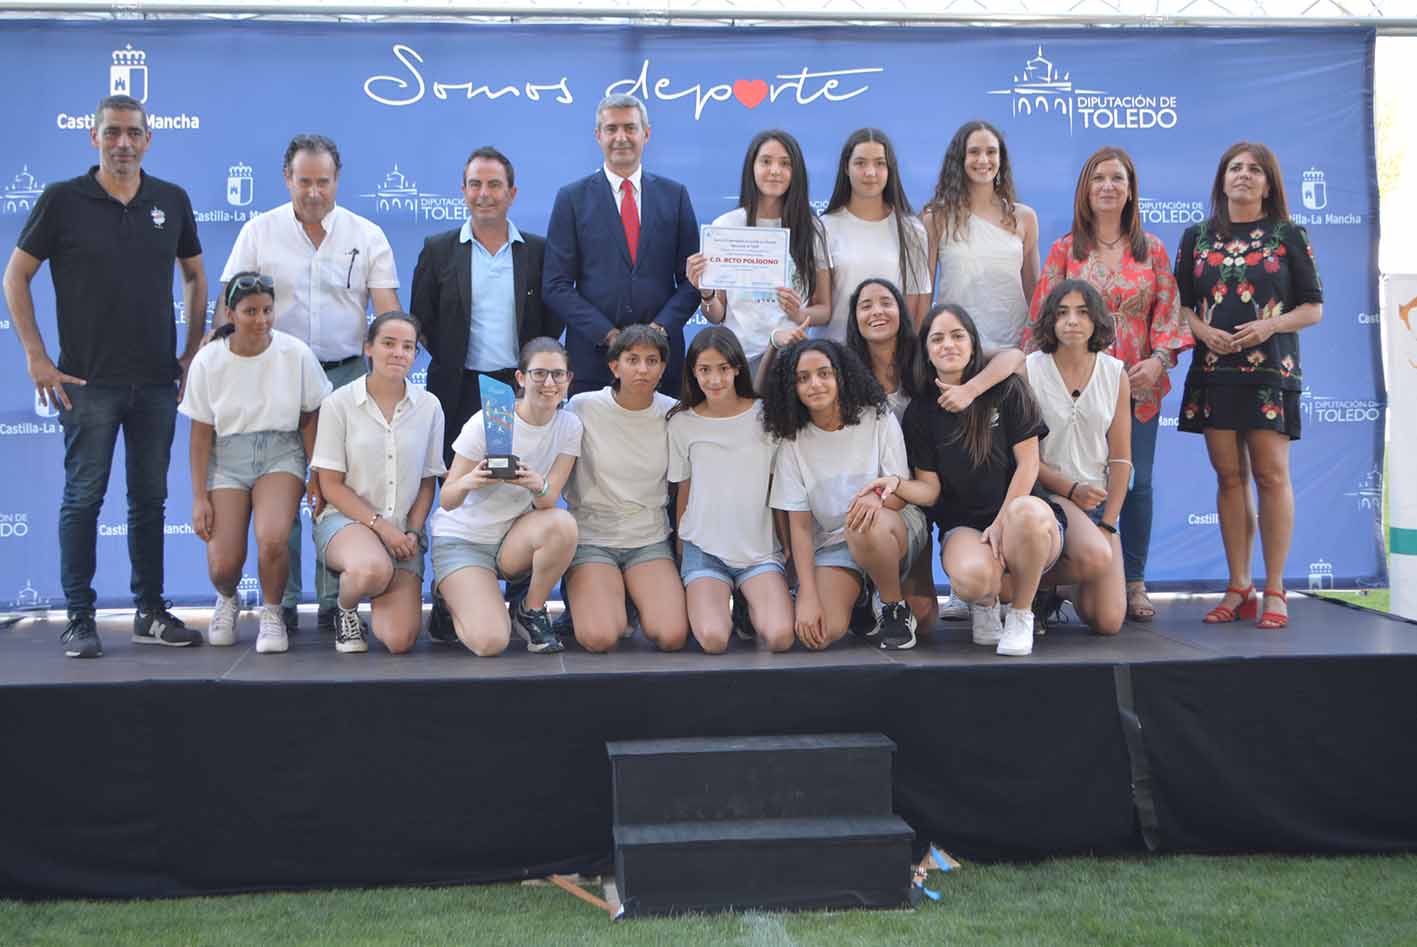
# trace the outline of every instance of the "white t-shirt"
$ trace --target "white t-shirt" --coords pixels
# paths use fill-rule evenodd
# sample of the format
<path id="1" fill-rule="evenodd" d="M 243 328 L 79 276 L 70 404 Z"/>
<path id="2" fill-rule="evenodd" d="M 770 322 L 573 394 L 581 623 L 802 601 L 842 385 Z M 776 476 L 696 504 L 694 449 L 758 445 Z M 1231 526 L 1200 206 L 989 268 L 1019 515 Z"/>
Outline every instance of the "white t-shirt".
<path id="1" fill-rule="evenodd" d="M 1041 409 L 1048 431 L 1040 443 L 1041 460 L 1060 471 L 1066 478 L 1105 490 L 1107 486 L 1108 433 L 1117 408 L 1123 363 L 1111 355 L 1099 353 L 1091 376 L 1077 399 L 1073 398 L 1051 355 L 1040 350 L 1028 355 L 1025 363 L 1030 387 Z"/>
<path id="2" fill-rule="evenodd" d="M 676 401 L 657 391 L 650 406 L 637 412 L 623 408 L 615 401 L 613 388 L 608 387 L 575 395 L 566 408 L 581 421 L 583 429 L 580 455 L 565 489 L 565 502 L 579 525 L 579 543 L 617 548 L 636 548 L 661 541 L 669 535 L 667 504 L 668 435 L 665 417 Z"/>
<path id="3" fill-rule="evenodd" d="M 897 285 L 905 296 L 930 293 L 931 289 L 926 232 L 922 222 L 913 217 L 907 219 L 907 233 L 912 235 L 910 265 L 905 286 L 900 286 L 899 244 L 894 211 L 881 221 L 863 221 L 843 207 L 821 217 L 827 236 L 827 246 L 832 272 L 832 314 L 830 324 L 809 329 L 813 337 L 845 342 L 850 299 L 859 284 L 867 278 L 884 278 Z"/>
<path id="4" fill-rule="evenodd" d="M 809 421 L 793 440 L 782 440 L 776 465 L 771 496 L 771 507 L 788 511 L 811 511 L 814 521 L 814 549 L 819 549 L 845 541 L 845 516 L 856 494 L 870 481 L 881 476 L 911 477 L 902 430 L 894 414 L 889 411 L 878 417 L 872 408 L 865 408 L 858 423 L 832 432 L 825 431 Z"/>
<path id="5" fill-rule="evenodd" d="M 679 526 L 679 536 L 736 570 L 772 558 L 781 553 L 767 500 L 777 446 L 762 426 L 762 403 L 759 399 L 751 408 L 731 418 L 708 418 L 690 409 L 679 413 L 669 420 L 669 479 L 674 482 L 691 481 L 688 504 Z"/>
<path id="6" fill-rule="evenodd" d="M 397 288 L 399 284 L 392 249 L 382 229 L 371 221 L 336 204 L 322 222 L 326 235 L 317 249 L 287 203 L 249 219 L 241 228 L 221 275 L 222 287 L 239 271 L 256 271 L 275 279 L 275 327 L 307 342 L 321 361 L 336 361 L 361 353 L 368 322 L 366 313 L 371 289 Z"/>
<path id="7" fill-rule="evenodd" d="M 213 426 L 218 436 L 267 431 L 298 431 L 301 413 L 316 411 L 332 386 L 311 350 L 301 340 L 274 329 L 270 343 L 261 354 L 247 357 L 234 354 L 230 348 L 230 337 L 215 340 L 200 348 L 189 368 L 185 392 L 178 411 L 192 419 Z"/>
<path id="8" fill-rule="evenodd" d="M 421 386 L 406 382 L 404 397 L 396 404 L 392 422 L 387 421 L 375 400 L 368 395 L 366 375 L 334 391 L 321 405 L 317 435 L 311 466 L 345 473 L 345 484 L 400 529 L 406 528 L 407 515 L 425 478 L 446 474 L 443 458 L 444 417 L 439 401 Z M 334 508 L 328 504 L 321 518 Z"/>
<path id="9" fill-rule="evenodd" d="M 436 538 L 453 538 L 476 543 L 498 543 L 518 518 L 533 507 L 533 495 L 525 487 L 504 483 L 496 483 L 479 489 L 469 491 L 462 505 L 452 511 L 438 508 L 430 519 L 430 534 Z M 512 450 L 520 462 L 545 477 L 561 454 L 578 457 L 581 449 L 582 425 L 578 418 L 564 410 L 558 410 L 550 422 L 540 427 L 527 424 L 519 414 L 514 414 Z M 453 443 L 454 453 L 479 462 L 487 456 L 483 412 L 479 411 L 469 420 Z"/>
<path id="10" fill-rule="evenodd" d="M 734 332 L 749 359 L 755 359 L 766 351 L 770 344 L 771 333 L 778 328 L 793 328 L 798 324 L 788 317 L 779 304 L 776 293 L 729 289 L 726 293 L 726 313 L 723 324 Z M 795 261 L 788 255 L 788 286 L 797 291 L 805 306 L 811 303 L 807 289 L 808 276 L 797 272 Z M 739 206 L 713 220 L 713 226 L 743 227 L 747 225 L 747 210 Z M 814 251 L 818 269 L 830 269 L 830 262 L 820 230 L 816 235 Z M 767 228 L 778 228 L 782 226 L 781 220 L 759 217 L 755 226 Z"/>

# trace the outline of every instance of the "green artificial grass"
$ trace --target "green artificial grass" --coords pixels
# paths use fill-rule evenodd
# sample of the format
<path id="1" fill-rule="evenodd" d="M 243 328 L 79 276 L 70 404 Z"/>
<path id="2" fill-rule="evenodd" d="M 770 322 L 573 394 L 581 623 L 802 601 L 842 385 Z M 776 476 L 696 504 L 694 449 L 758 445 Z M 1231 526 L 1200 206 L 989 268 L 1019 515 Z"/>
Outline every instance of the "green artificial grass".
<path id="1" fill-rule="evenodd" d="M 1390 612 L 1390 591 L 1387 587 L 1378 589 L 1333 591 L 1321 593 L 1322 597 L 1329 598 L 1345 602 L 1365 608 L 1386 612 Z"/>
<path id="2" fill-rule="evenodd" d="M 756 912 L 610 922 L 602 912 L 555 888 L 502 885 L 419 889 L 399 888 L 123 902 L 0 902 L 0 943 L 32 945 L 88 943 L 109 945 L 330 944 L 743 944 L 747 945 L 1008 944 L 1409 944 L 1417 942 L 1417 855 L 1356 857 L 1224 857 L 1170 856 L 1128 859 L 1060 859 L 1025 865 L 968 865 L 947 875 L 932 872 L 927 883 L 944 895 L 913 910 L 786 913 Z"/>

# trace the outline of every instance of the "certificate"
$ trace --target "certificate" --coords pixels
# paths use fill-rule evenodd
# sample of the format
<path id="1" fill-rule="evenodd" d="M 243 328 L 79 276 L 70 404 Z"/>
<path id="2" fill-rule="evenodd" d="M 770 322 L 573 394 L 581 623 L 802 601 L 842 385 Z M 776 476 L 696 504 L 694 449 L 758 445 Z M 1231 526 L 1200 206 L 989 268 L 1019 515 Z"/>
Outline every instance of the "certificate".
<path id="1" fill-rule="evenodd" d="M 741 227 L 703 225 L 701 229 L 701 252 L 709 261 L 700 282 L 701 289 L 771 292 L 788 285 L 789 230 L 781 228 Z"/>

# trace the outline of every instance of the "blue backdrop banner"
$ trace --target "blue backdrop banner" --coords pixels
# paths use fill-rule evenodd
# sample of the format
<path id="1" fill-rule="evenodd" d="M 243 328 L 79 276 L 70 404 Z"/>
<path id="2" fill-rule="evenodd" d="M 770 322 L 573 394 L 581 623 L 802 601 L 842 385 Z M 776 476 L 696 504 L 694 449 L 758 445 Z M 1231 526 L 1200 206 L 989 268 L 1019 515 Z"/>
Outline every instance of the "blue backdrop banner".
<path id="1" fill-rule="evenodd" d="M 1020 197 L 1039 211 L 1042 252 L 1069 227 L 1075 177 L 1086 156 L 1103 144 L 1124 146 L 1135 159 L 1144 224 L 1174 252 L 1183 227 L 1204 218 L 1215 165 L 1224 147 L 1241 138 L 1264 141 L 1280 156 L 1294 219 L 1308 227 L 1326 290 L 1325 320 L 1304 334 L 1303 440 L 1293 447 L 1293 474 L 1298 512 L 1289 570 L 1293 587 L 1380 581 L 1384 567 L 1379 529 L 1384 411 L 1376 277 L 1377 202 L 1371 99 L 1374 34 L 1369 30 L 1235 31 L 939 28 L 681 29 L 559 25 L 425 25 L 255 22 L 150 24 L 8 21 L 0 45 L 12 89 L 13 140 L 0 162 L 0 236 L 12 246 L 41 188 L 97 163 L 89 135 L 95 101 L 116 90 L 144 99 L 154 131 L 145 169 L 187 188 L 197 213 L 211 293 L 242 221 L 288 199 L 281 173 L 281 153 L 294 132 L 315 131 L 336 139 L 343 156 L 338 201 L 382 225 L 394 247 L 405 302 L 422 239 L 467 217 L 458 186 L 464 158 L 475 146 L 495 144 L 515 162 L 518 196 L 511 215 L 521 229 L 543 233 L 556 190 L 601 163 L 592 134 L 595 103 L 607 92 L 631 92 L 647 101 L 652 127 L 645 165 L 688 185 L 701 223 L 734 206 L 744 148 L 756 130 L 782 126 L 802 142 L 818 207 L 830 194 L 840 143 L 858 126 L 881 126 L 896 141 L 905 187 L 917 207 L 929 197 L 947 141 L 960 123 L 978 116 L 1005 131 Z M 64 448 L 58 417 L 38 405 L 13 332 L 0 389 L 0 461 L 12 473 L 0 509 L 0 605 L 61 607 L 56 534 Z M 1155 528 L 1149 574 L 1154 583 L 1216 584 L 1225 574 L 1210 470 L 1201 438 L 1174 430 L 1185 357 L 1163 411 L 1156 466 Z M 176 602 L 210 601 L 204 546 L 191 532 L 186 420 L 180 420 L 169 481 L 167 589 Z M 99 603 L 129 605 L 122 445 L 99 525 Z M 53 356 L 58 356 L 48 267 L 34 281 L 39 323 Z"/>

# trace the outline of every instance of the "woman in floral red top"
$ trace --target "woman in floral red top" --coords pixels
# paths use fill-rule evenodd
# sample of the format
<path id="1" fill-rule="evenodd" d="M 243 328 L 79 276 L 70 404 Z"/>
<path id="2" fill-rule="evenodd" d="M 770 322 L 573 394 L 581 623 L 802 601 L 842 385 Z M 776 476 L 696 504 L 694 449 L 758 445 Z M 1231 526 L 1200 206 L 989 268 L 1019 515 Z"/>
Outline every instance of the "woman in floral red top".
<path id="1" fill-rule="evenodd" d="M 1266 573 L 1260 628 L 1280 628 L 1288 624 L 1283 575 L 1293 529 L 1294 502 L 1289 470 L 1290 441 L 1299 439 L 1302 381 L 1297 331 L 1321 321 L 1322 289 L 1305 230 L 1289 221 L 1281 171 L 1272 151 L 1260 143 L 1238 142 L 1222 155 L 1213 183 L 1211 219 L 1186 229 L 1177 255 L 1176 272 L 1182 303 L 1197 343 L 1184 388 L 1180 430 L 1204 434 L 1209 457 L 1219 480 L 1217 504 L 1230 581 L 1222 602 L 1204 617 L 1209 624 L 1253 617 L 1257 610 L 1251 573 L 1255 518 L 1249 487 L 1252 475 L 1259 495 L 1258 519 Z"/>
<path id="2" fill-rule="evenodd" d="M 1152 525 L 1152 474 L 1161 400 L 1171 388 L 1167 371 L 1176 364 L 1179 354 L 1193 345 L 1191 333 L 1182 316 L 1168 254 L 1159 238 L 1142 230 L 1137 207 L 1138 183 L 1134 165 L 1126 151 L 1108 146 L 1094 153 L 1084 165 L 1077 181 L 1072 230 L 1053 244 L 1032 297 L 1029 323 L 1022 337 L 1026 353 L 1039 349 L 1035 329 L 1043 302 L 1059 281 L 1076 278 L 1092 284 L 1100 293 L 1114 322 L 1115 340 L 1108 352 L 1122 360 L 1127 371 L 1133 404 L 1131 441 L 1134 477 L 1120 516 L 1119 528 L 1127 585 L 1128 617 L 1145 622 L 1154 616 L 1154 607 L 1146 593 L 1145 572 Z"/>

